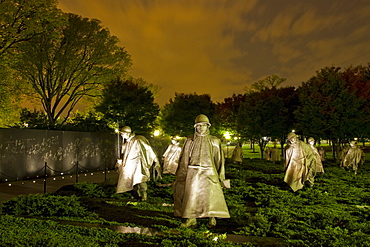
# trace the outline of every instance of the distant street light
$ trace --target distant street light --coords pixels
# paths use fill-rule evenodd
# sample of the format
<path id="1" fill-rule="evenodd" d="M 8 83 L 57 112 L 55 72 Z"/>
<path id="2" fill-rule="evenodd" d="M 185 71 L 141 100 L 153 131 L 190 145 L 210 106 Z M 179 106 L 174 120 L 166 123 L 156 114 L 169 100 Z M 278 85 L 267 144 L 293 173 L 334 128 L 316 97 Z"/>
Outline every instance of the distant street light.
<path id="1" fill-rule="evenodd" d="M 162 133 L 158 130 L 155 130 L 153 134 L 153 135 L 157 137 L 158 136 Z"/>
<path id="2" fill-rule="evenodd" d="M 226 145 L 227 150 L 226 155 L 227 158 L 229 154 L 228 148 L 229 144 L 229 142 L 230 138 L 231 140 L 231 136 L 230 132 L 226 131 L 224 134 L 224 138 L 227 140 Z"/>

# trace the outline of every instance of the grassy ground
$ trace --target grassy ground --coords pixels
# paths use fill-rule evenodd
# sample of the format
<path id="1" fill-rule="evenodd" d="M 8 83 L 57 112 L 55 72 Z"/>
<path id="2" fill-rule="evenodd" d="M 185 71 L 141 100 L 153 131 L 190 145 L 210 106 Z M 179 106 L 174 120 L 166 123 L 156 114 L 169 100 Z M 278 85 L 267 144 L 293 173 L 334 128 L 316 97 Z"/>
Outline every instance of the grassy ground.
<path id="1" fill-rule="evenodd" d="M 244 144 L 243 147 L 243 152 L 244 158 L 256 159 L 260 159 L 261 158 L 260 149 L 258 145 L 255 145 L 254 150 L 253 147 L 252 149 L 250 144 Z M 332 160 L 333 159 L 332 146 L 326 143 L 324 143 L 319 146 L 321 146 L 325 149 L 326 153 L 326 158 L 330 160 Z M 370 143 L 365 143 L 365 146 L 361 145 L 363 144 L 358 145 L 360 148 L 364 150 L 365 154 L 365 160 L 370 160 Z M 223 148 L 225 155 L 225 157 L 231 158 L 235 146 L 224 146 Z M 266 147 L 273 147 L 273 144 L 269 143 Z M 279 145 L 278 148 L 280 147 Z"/>
<path id="2" fill-rule="evenodd" d="M 340 169 L 336 162 L 329 159 L 324 162 L 325 174 L 317 174 L 313 188 L 306 187 L 294 193 L 284 181 L 283 161 L 277 164 L 249 156 L 250 149 L 244 149 L 246 156 L 242 164 L 233 164 L 230 158 L 226 158 L 226 175 L 231 181 L 231 188 L 224 191 L 231 218 L 218 220 L 217 228 L 208 229 L 207 225 L 208 219 L 199 219 L 197 228 L 189 229 L 180 226 L 184 219 L 173 217 L 173 207 L 172 190 L 169 184 L 176 178 L 171 175 L 164 175 L 162 181 L 150 181 L 148 192 L 148 201 L 142 202 L 128 193 L 114 194 L 115 184 L 98 184 L 80 183 L 62 188 L 53 195 L 36 195 L 24 196 L 4 203 L 3 216 L 0 223 L 0 246 L 239 246 L 370 246 L 370 170 L 369 161 L 360 167 L 358 174 Z M 158 232 L 155 236 L 124 234 L 120 235 L 109 229 L 114 225 L 153 230 Z M 226 236 L 239 236 L 243 243 L 225 241 Z M 83 222 L 74 225 L 70 222 Z"/>

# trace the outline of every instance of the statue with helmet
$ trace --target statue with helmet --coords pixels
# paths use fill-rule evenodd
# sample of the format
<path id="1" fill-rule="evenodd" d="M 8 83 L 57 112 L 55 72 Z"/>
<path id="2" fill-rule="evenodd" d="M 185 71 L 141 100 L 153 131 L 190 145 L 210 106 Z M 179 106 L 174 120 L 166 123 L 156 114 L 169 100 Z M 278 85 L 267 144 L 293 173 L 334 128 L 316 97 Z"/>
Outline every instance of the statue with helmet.
<path id="1" fill-rule="evenodd" d="M 119 159 L 116 165 L 119 175 L 116 191 L 116 193 L 123 193 L 129 191 L 134 191 L 139 198 L 144 201 L 147 200 L 147 186 L 146 182 L 150 180 L 150 170 L 153 164 L 156 170 L 161 169 L 155 152 L 147 139 L 143 136 L 134 134 L 129 126 L 126 126 L 121 129 L 120 133 L 122 138 L 121 159 Z"/>
<path id="2" fill-rule="evenodd" d="M 229 184 L 225 178 L 224 155 L 221 145 L 220 139 L 209 134 L 209 129 L 211 125 L 207 116 L 203 114 L 196 116 L 194 125 L 195 131 L 194 135 L 188 137 L 183 146 L 179 161 L 179 165 L 176 174 L 176 179 L 173 184 L 174 196 L 174 215 L 188 220 L 180 226 L 187 227 L 195 227 L 197 224 L 197 218 L 209 218 L 208 226 L 212 227 L 216 226 L 216 218 L 228 218 L 230 217 L 222 189 L 224 187 L 228 187 Z"/>
<path id="3" fill-rule="evenodd" d="M 285 170 L 286 168 L 284 180 L 291 188 L 295 192 L 303 188 L 305 183 L 308 179 L 308 172 L 311 167 L 315 158 L 313 151 L 310 146 L 306 143 L 298 139 L 298 136 L 294 132 L 290 132 L 287 137 L 289 142 L 288 147 L 285 152 Z"/>
<path id="4" fill-rule="evenodd" d="M 172 137 L 171 139 L 171 143 L 167 148 L 165 152 L 162 157 L 163 163 L 163 174 L 171 174 L 175 175 L 178 165 L 178 163 L 181 151 L 181 147 L 179 145 L 179 141 L 176 137 Z"/>
<path id="5" fill-rule="evenodd" d="M 314 157 L 315 158 L 311 159 L 311 164 L 308 164 L 308 169 L 307 182 L 311 188 L 314 184 L 314 180 L 317 173 L 324 173 L 324 171 L 321 156 L 318 149 L 315 146 L 315 140 L 313 137 L 309 137 L 307 141 L 309 145 L 312 150 Z"/>
<path id="6" fill-rule="evenodd" d="M 363 164 L 365 161 L 365 156 L 364 151 L 357 147 L 356 142 L 357 141 L 351 141 L 350 144 L 350 146 L 348 150 L 343 156 L 343 160 L 342 165 L 343 163 L 343 168 L 348 170 L 352 169 L 356 175 L 358 170 L 359 164 Z"/>

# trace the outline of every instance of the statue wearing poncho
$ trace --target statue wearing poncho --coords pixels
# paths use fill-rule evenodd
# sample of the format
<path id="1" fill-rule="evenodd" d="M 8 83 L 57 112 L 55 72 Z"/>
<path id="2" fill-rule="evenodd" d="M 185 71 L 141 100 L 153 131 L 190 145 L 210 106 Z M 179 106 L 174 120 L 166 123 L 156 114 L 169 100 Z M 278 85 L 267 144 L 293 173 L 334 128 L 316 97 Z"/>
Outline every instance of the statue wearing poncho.
<path id="1" fill-rule="evenodd" d="M 193 222 L 188 221 L 182 226 L 191 226 L 196 224 L 195 218 L 199 218 L 210 217 L 210 226 L 216 225 L 215 217 L 226 218 L 230 217 L 222 189 L 222 183 L 225 179 L 224 155 L 221 147 L 221 143 L 219 139 L 213 136 L 209 135 L 209 123 L 196 122 L 196 131 L 194 136 L 190 137 L 185 141 L 182 152 L 180 157 L 179 166 L 176 173 L 176 180 L 173 186 L 174 190 L 174 214 L 183 218 L 193 219 Z M 203 116 L 208 119 L 204 114 Z"/>
<path id="2" fill-rule="evenodd" d="M 315 157 L 313 152 L 310 146 L 302 141 L 298 140 L 297 136 L 292 132 L 288 134 L 289 143 L 290 141 L 289 147 L 286 151 L 285 156 L 285 166 L 286 170 L 284 180 L 291 188 L 294 192 L 303 188 L 304 184 L 307 179 L 308 169 L 310 169 L 309 165 L 315 163 L 311 161 L 316 158 Z"/>
<path id="3" fill-rule="evenodd" d="M 181 151 L 181 147 L 179 146 L 179 142 L 176 138 L 172 138 L 171 142 L 173 143 L 171 144 L 170 144 L 163 155 L 163 174 L 176 174 L 176 172 L 178 165 L 180 155 Z"/>
<path id="4" fill-rule="evenodd" d="M 138 135 L 138 136 L 130 132 L 122 132 L 121 134 L 124 140 L 122 147 L 122 164 L 118 165 L 119 177 L 117 185 L 116 193 L 121 193 L 133 190 L 135 185 L 139 185 L 138 192 L 140 196 L 142 196 L 142 200 L 146 200 L 146 190 L 147 188 L 146 183 L 150 178 L 150 169 L 154 162 L 158 168 L 158 163 L 156 154 L 150 145 L 149 141 L 143 136 Z M 140 195 L 140 193 L 144 194 Z"/>
<path id="5" fill-rule="evenodd" d="M 365 161 L 365 156 L 363 150 L 362 150 L 356 146 L 356 141 L 351 141 L 350 143 L 350 147 L 347 152 L 344 156 L 343 161 L 343 167 L 349 169 L 347 168 L 352 168 L 355 173 L 356 175 L 357 173 L 357 172 L 359 164 L 363 164 Z"/>

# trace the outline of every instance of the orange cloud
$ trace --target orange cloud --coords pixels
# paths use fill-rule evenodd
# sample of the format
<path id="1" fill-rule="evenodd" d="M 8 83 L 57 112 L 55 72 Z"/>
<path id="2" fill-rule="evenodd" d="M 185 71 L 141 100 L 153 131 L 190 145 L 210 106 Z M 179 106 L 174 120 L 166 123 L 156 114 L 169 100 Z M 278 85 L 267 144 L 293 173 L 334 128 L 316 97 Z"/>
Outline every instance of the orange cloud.
<path id="1" fill-rule="evenodd" d="M 370 30 L 368 19 L 370 5 L 364 1 L 328 1 L 314 0 L 307 2 L 278 0 L 274 1 L 214 0 L 132 0 L 59 0 L 59 7 L 66 12 L 73 12 L 89 18 L 99 19 L 112 33 L 120 38 L 121 42 L 133 59 L 132 76 L 143 78 L 147 81 L 161 87 L 160 95 L 157 100 L 161 105 L 167 102 L 176 93 L 209 93 L 214 101 L 221 101 L 235 93 L 242 93 L 244 87 L 266 76 L 274 74 L 287 78 L 287 83 L 297 85 L 315 75 L 315 71 L 325 66 L 335 65 L 339 66 L 358 65 L 368 62 Z"/>

